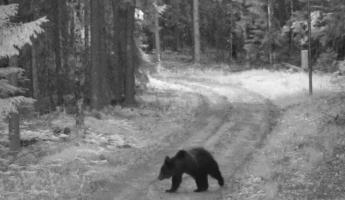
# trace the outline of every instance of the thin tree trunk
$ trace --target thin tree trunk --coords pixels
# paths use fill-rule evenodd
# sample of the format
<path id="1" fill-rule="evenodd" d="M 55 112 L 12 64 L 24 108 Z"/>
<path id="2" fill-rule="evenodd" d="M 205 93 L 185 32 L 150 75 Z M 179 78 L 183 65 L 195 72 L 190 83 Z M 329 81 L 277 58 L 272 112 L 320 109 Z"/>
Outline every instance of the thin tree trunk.
<path id="1" fill-rule="evenodd" d="M 154 33 L 155 37 L 155 42 L 156 56 L 156 60 L 158 64 L 157 66 L 159 66 L 159 64 L 161 60 L 161 55 L 160 57 L 161 53 L 160 42 L 160 37 L 159 28 L 160 30 L 159 23 L 159 15 L 158 8 L 156 8 L 155 11 L 155 20 L 154 18 L 155 25 L 155 29 Z M 156 2 L 156 6 L 158 6 L 157 1 Z"/>
<path id="2" fill-rule="evenodd" d="M 289 35 L 289 58 L 290 58 L 292 54 L 291 51 L 292 53 L 292 49 L 293 43 L 292 45 L 293 41 L 293 34 L 291 29 L 290 28 Z M 293 3 L 293 0 L 290 0 L 290 18 L 292 17 L 294 10 L 293 5 L 294 7 Z"/>
<path id="3" fill-rule="evenodd" d="M 127 49 L 126 51 L 127 45 L 127 25 L 128 27 L 127 20 L 128 12 L 127 8 L 120 8 L 119 11 L 118 15 L 118 19 L 115 21 L 119 21 L 118 30 L 118 40 L 119 38 L 118 45 L 118 64 L 116 67 L 118 71 L 119 75 L 119 80 L 120 84 L 118 86 L 121 93 L 120 94 L 120 98 L 121 102 L 125 98 L 126 78 L 127 58 Z"/>
<path id="4" fill-rule="evenodd" d="M 21 146 L 20 143 L 20 120 L 19 113 L 11 112 L 8 117 L 9 121 L 9 139 L 10 143 L 9 148 L 10 146 L 10 151 L 15 152 L 19 151 Z M 16 86 L 18 85 L 17 80 L 17 73 L 13 73 L 9 75 L 8 76 L 8 80 L 11 85 Z M 10 58 L 10 61 L 9 66 L 16 67 L 17 67 L 18 63 L 18 59 L 17 56 L 14 56 Z"/>
<path id="5" fill-rule="evenodd" d="M 35 42 L 33 42 L 31 49 L 31 61 L 32 85 L 32 97 L 36 99 L 40 98 L 39 97 L 39 90 L 38 73 L 37 60 L 36 58 L 37 54 L 35 44 Z"/>
<path id="6" fill-rule="evenodd" d="M 38 75 L 37 50 L 37 41 L 36 43 L 35 40 L 32 42 L 31 49 L 31 72 L 32 90 L 32 96 L 34 99 L 38 99 L 39 97 L 39 92 L 40 94 L 39 87 Z M 33 9 L 33 3 L 31 0 L 30 5 L 30 9 Z M 36 17 L 34 13 L 33 15 L 33 18 Z"/>
<path id="7" fill-rule="evenodd" d="M 123 28 L 121 26 L 127 23 L 123 20 L 119 18 L 121 18 L 120 13 L 120 6 L 118 2 L 118 0 L 112 0 L 113 17 L 114 19 L 113 26 L 114 30 L 113 43 L 113 49 L 114 53 L 112 57 L 114 64 L 113 70 L 114 84 L 115 86 L 113 87 L 114 99 L 113 98 L 114 104 L 118 104 L 122 103 L 123 98 L 124 94 L 124 81 L 123 76 L 124 78 L 123 69 L 124 65 L 121 62 L 120 56 L 121 48 L 121 33 L 123 32 Z"/>
<path id="8" fill-rule="evenodd" d="M 103 30 L 104 24 L 104 0 L 91 0 L 91 103 L 92 107 L 96 109 L 100 109 L 108 103 L 110 102 L 108 98 L 107 90 L 108 88 L 106 76 L 107 72 L 106 70 L 105 55 L 105 41 L 104 28 Z"/>
<path id="9" fill-rule="evenodd" d="M 128 4 L 127 21 L 127 43 L 126 47 L 127 63 L 126 73 L 125 102 L 126 105 L 134 105 L 135 103 L 135 81 L 134 77 L 135 65 L 134 59 L 135 61 L 135 52 L 134 31 L 134 24 L 135 20 L 134 16 L 135 8 L 135 0 L 131 0 L 133 2 Z"/>
<path id="10" fill-rule="evenodd" d="M 82 34 L 80 29 L 76 29 L 75 26 L 77 20 L 75 14 L 76 12 L 80 12 L 82 8 L 79 7 L 72 11 L 70 18 L 71 23 L 70 28 L 70 52 L 73 56 L 73 63 L 71 63 L 72 68 L 74 75 L 74 83 L 73 88 L 76 111 L 75 118 L 75 123 L 77 130 L 77 134 L 79 134 L 80 129 L 82 129 L 84 125 L 83 99 L 84 93 L 83 95 L 84 76 L 85 76 L 84 72 L 85 67 L 83 64 L 79 64 L 81 63 L 85 55 L 81 54 L 81 50 L 78 50 L 77 45 L 75 39 L 75 34 Z M 77 2 L 80 6 L 81 4 L 81 0 L 79 0 Z"/>
<path id="11" fill-rule="evenodd" d="M 193 23 L 194 41 L 194 63 L 200 63 L 200 38 L 199 21 L 199 0 L 193 0 Z"/>
<path id="12" fill-rule="evenodd" d="M 91 94 L 90 93 L 90 83 L 90 74 L 91 76 L 90 69 L 90 2 L 89 0 L 85 0 L 84 15 L 84 24 L 85 22 L 84 29 L 85 33 L 84 31 L 85 36 L 84 41 L 84 60 L 83 58 L 85 80 L 83 86 L 83 97 L 89 99 L 90 99 Z"/>
<path id="13" fill-rule="evenodd" d="M 267 24 L 268 38 L 269 36 L 268 41 L 268 49 L 269 53 L 268 51 L 269 63 L 272 64 L 273 64 L 272 46 L 272 38 L 271 34 L 272 30 L 271 31 L 272 27 L 272 1 L 274 0 L 267 0 Z"/>
<path id="14" fill-rule="evenodd" d="M 231 14 L 230 15 L 230 45 L 229 43 L 230 47 L 229 51 L 230 57 L 229 57 L 230 59 L 230 63 L 234 62 L 233 61 L 233 34 L 232 36 L 233 30 L 233 11 L 232 0 L 229 1 Z"/>
<path id="15" fill-rule="evenodd" d="M 223 49 L 222 51 L 221 38 L 221 32 L 219 24 L 222 24 L 218 21 L 222 16 L 220 14 L 221 10 L 220 6 L 220 2 L 217 2 L 217 12 L 215 20 L 213 20 L 213 21 L 215 25 L 214 36 L 215 34 L 216 56 L 216 61 L 217 63 L 222 61 L 222 54 L 221 56 Z"/>
<path id="16" fill-rule="evenodd" d="M 100 28 L 99 19 L 100 15 L 99 10 L 99 5 L 101 0 L 92 0 L 90 1 L 91 5 L 91 105 L 92 107 L 97 109 L 101 108 L 101 102 L 100 100 L 101 96 L 99 95 L 100 83 L 100 73 L 99 66 L 101 58 L 100 55 L 100 36 L 101 38 L 100 32 L 101 26 Z"/>
<path id="17" fill-rule="evenodd" d="M 54 26 L 55 24 L 54 31 L 54 37 L 55 43 L 54 41 L 55 61 L 55 72 L 57 92 L 57 105 L 60 105 L 59 106 L 63 104 L 63 82 L 62 78 L 63 54 L 62 31 L 63 27 L 62 26 L 62 19 L 61 19 L 64 14 L 60 12 L 63 12 L 63 4 L 66 2 L 62 0 L 57 1 L 55 0 L 51 0 L 54 2 L 52 2 L 55 8 L 54 11 Z"/>
<path id="18" fill-rule="evenodd" d="M 180 42 L 180 32 L 177 26 L 174 27 L 175 37 L 175 48 L 174 50 L 178 52 L 180 49 L 180 45 L 181 47 Z"/>
<path id="19" fill-rule="evenodd" d="M 307 1 L 308 13 L 308 57 L 309 79 L 309 95 L 311 95 L 313 94 L 312 77 L 312 72 L 313 70 L 311 60 L 311 17 L 310 4 L 310 0 Z"/>

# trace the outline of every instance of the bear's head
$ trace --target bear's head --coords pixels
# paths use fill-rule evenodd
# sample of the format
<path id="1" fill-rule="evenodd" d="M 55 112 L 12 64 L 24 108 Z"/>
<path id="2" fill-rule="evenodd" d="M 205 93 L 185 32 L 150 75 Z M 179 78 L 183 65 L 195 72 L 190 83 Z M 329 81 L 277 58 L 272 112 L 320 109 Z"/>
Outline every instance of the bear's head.
<path id="1" fill-rule="evenodd" d="M 176 170 L 174 161 L 172 160 L 174 159 L 172 159 L 167 156 L 166 157 L 164 163 L 161 168 L 159 176 L 158 175 L 158 180 L 161 180 L 170 178 L 174 175 Z"/>

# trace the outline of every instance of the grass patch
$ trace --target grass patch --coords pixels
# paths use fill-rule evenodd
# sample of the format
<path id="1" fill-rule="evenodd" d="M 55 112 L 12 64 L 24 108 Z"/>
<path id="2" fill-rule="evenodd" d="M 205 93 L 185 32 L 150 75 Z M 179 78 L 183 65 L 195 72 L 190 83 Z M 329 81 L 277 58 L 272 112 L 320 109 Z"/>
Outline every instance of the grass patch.
<path id="1" fill-rule="evenodd" d="M 345 94 L 335 94 L 325 97 L 315 97 L 307 101 L 291 107 L 283 113 L 278 124 L 262 149 L 254 155 L 254 159 L 246 170 L 247 177 L 237 181 L 238 190 L 238 194 L 254 197 L 248 199 L 293 199 L 297 200 L 302 199 L 344 199 L 345 191 L 344 165 L 345 163 L 345 135 L 344 131 L 345 125 L 344 115 L 345 107 L 343 103 L 345 99 Z M 256 189 L 249 192 L 250 187 Z M 256 198 L 257 195 L 262 198 Z"/>

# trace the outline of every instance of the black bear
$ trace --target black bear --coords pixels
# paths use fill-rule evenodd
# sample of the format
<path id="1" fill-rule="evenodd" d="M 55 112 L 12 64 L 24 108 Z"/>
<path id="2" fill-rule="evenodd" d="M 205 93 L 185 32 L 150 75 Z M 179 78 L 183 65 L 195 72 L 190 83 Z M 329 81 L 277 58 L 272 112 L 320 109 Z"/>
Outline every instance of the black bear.
<path id="1" fill-rule="evenodd" d="M 163 166 L 161 168 L 158 180 L 168 179 L 172 176 L 172 185 L 170 189 L 165 192 L 175 192 L 178 188 L 182 180 L 183 172 L 193 177 L 196 183 L 197 189 L 193 192 L 200 192 L 208 190 L 208 175 L 209 175 L 217 180 L 220 186 L 224 186 L 224 180 L 222 176 L 217 163 L 213 157 L 208 151 L 201 147 L 188 150 L 182 150 L 178 151 L 174 157 L 170 158 L 166 156 Z"/>

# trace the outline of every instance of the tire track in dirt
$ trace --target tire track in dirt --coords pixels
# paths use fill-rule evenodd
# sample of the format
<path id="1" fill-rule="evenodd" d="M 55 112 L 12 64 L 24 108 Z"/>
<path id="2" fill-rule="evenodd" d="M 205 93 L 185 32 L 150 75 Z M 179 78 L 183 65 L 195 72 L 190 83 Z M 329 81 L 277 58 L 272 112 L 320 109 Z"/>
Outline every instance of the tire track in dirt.
<path id="1" fill-rule="evenodd" d="M 200 139 L 196 133 L 190 139 L 186 141 L 185 146 L 189 146 L 197 140 L 198 145 L 204 146 L 211 151 L 219 162 L 222 172 L 227 184 L 225 188 L 220 189 L 215 181 L 211 179 L 210 190 L 205 193 L 191 193 L 195 186 L 194 181 L 190 177 L 185 178 L 185 189 L 177 194 L 172 195 L 159 192 L 152 199 L 225 199 L 225 194 L 233 190 L 231 184 L 236 176 L 240 176 L 242 170 L 245 170 L 247 164 L 254 152 L 260 148 L 273 127 L 277 113 L 276 107 L 268 101 L 259 95 L 244 89 L 240 89 L 239 91 L 243 98 L 249 97 L 256 99 L 254 103 L 241 103 L 245 100 L 237 99 L 240 102 L 231 102 L 232 108 L 230 113 L 226 113 L 223 117 L 223 124 L 214 132 L 208 132 L 209 138 Z M 215 92 L 212 88 L 226 87 L 226 89 L 230 89 L 239 90 L 231 85 L 222 86 L 218 84 L 209 84 L 192 82 L 193 87 L 198 86 Z M 156 191 L 164 191 L 161 187 L 157 187 Z M 190 80 L 186 81 L 181 81 L 185 84 L 190 84 Z M 225 95 L 223 94 L 217 92 L 217 95 Z"/>
<path id="2" fill-rule="evenodd" d="M 212 104 L 206 97 L 196 93 L 196 95 L 201 97 L 203 102 L 199 107 L 194 121 L 192 124 L 188 124 L 184 132 L 178 132 L 175 134 L 167 136 L 162 143 L 168 142 L 172 145 L 160 149 L 151 156 L 145 163 L 131 167 L 123 174 L 117 175 L 112 183 L 107 182 L 108 188 L 112 186 L 113 190 L 109 191 L 96 191 L 89 199 L 100 199 L 104 200 L 117 199 L 153 199 L 148 194 L 148 190 L 149 186 L 156 182 L 160 166 L 165 156 L 176 153 L 177 149 L 181 148 L 181 145 L 197 131 L 206 130 L 204 133 L 213 132 L 218 129 L 218 128 L 223 122 L 220 110 L 224 110 L 224 106 L 221 106 L 220 101 L 227 103 L 223 98 L 218 99 L 217 102 Z"/>
<path id="3" fill-rule="evenodd" d="M 113 184 L 114 190 L 100 196 L 95 196 L 99 199 L 139 199 L 143 200 L 148 199 L 152 200 L 159 199 L 179 199 L 183 200 L 202 199 L 225 199 L 224 194 L 232 190 L 231 185 L 233 178 L 240 175 L 242 170 L 245 170 L 245 165 L 251 158 L 251 156 L 261 145 L 266 136 L 270 131 L 274 117 L 273 106 L 257 94 L 247 91 L 236 86 L 204 83 L 182 79 L 169 78 L 166 82 L 171 82 L 188 87 L 203 95 L 205 99 L 205 103 L 201 106 L 194 122 L 184 133 L 177 133 L 173 136 L 171 145 L 167 148 L 161 149 L 149 158 L 147 162 L 131 168 L 124 174 L 118 176 Z M 156 179 L 163 160 L 166 155 L 174 155 L 178 149 L 191 147 L 192 146 L 203 146 L 212 152 L 219 164 L 226 182 L 226 186 L 220 189 L 215 180 L 209 178 L 209 189 L 207 192 L 197 193 L 192 192 L 196 187 L 193 179 L 186 175 L 177 193 L 169 194 L 164 192 L 171 184 L 170 180 L 158 182 Z M 227 94 L 223 94 L 214 89 L 221 87 L 225 87 L 226 89 L 235 91 L 234 95 L 240 96 L 239 101 L 229 102 Z M 256 99 L 255 103 L 246 102 L 249 99 Z"/>

